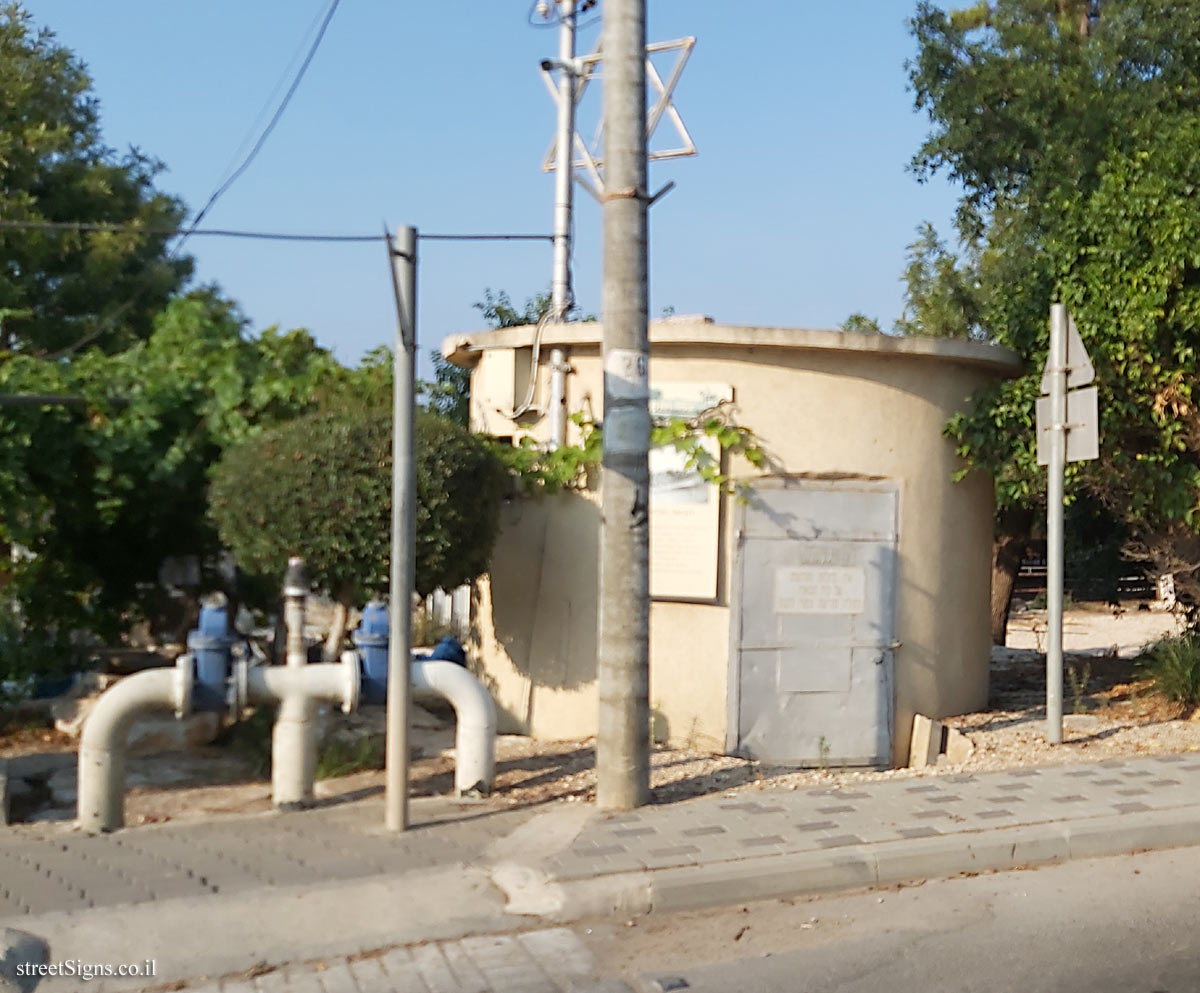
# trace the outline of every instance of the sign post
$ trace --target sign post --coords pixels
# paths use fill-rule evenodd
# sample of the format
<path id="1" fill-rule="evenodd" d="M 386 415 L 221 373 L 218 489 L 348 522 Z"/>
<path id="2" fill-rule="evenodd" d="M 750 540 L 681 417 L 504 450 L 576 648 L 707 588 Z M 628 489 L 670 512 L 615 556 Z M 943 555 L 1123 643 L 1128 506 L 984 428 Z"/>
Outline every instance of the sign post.
<path id="1" fill-rule="evenodd" d="M 1037 441 L 1038 463 L 1048 465 L 1047 514 L 1047 623 L 1046 688 L 1046 741 L 1052 744 L 1062 743 L 1064 534 L 1064 482 L 1066 462 L 1098 458 L 1098 404 L 1096 388 L 1068 391 L 1068 387 L 1082 387 L 1094 380 L 1094 370 L 1078 333 L 1063 304 L 1051 304 L 1050 321 L 1050 349 L 1042 379 L 1043 396 L 1037 403 Z"/>

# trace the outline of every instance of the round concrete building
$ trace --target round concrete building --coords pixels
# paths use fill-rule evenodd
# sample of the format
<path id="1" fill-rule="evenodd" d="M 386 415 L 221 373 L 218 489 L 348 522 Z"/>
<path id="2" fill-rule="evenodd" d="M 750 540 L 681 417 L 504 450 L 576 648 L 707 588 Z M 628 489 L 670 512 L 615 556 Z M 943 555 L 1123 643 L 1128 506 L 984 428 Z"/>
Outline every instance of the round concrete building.
<path id="1" fill-rule="evenodd" d="M 655 739 L 791 765 L 905 765 L 914 714 L 942 718 L 986 705 L 990 651 L 989 602 L 994 509 L 992 480 L 977 472 L 953 481 L 962 465 L 942 428 L 987 383 L 1020 373 L 1020 360 L 1003 348 L 970 341 L 813 330 L 716 325 L 703 317 L 651 322 L 650 404 L 656 416 L 692 416 L 719 405 L 758 436 L 771 461 L 765 472 L 737 461 L 723 470 L 749 485 L 741 496 L 724 495 L 667 451 L 651 453 L 651 705 Z M 473 615 L 474 650 L 508 729 L 547 739 L 578 739 L 596 733 L 596 632 L 598 585 L 599 493 L 594 490 L 512 501 Z M 446 357 L 471 370 L 471 424 L 495 436 L 549 441 L 554 408 L 603 420 L 602 326 L 579 324 L 518 328 L 454 337 L 445 342 Z"/>

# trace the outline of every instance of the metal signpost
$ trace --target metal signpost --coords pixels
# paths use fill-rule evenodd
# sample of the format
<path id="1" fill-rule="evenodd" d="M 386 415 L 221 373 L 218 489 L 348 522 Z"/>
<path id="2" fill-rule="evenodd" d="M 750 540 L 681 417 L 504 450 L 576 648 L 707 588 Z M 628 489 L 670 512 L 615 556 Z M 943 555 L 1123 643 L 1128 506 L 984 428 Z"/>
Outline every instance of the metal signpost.
<path id="1" fill-rule="evenodd" d="M 1090 460 L 1098 457 L 1098 404 L 1096 388 L 1079 389 L 1094 380 L 1094 370 L 1080 337 L 1063 304 L 1052 304 L 1050 315 L 1050 348 L 1042 380 L 1043 397 L 1036 402 L 1038 464 L 1048 466 L 1047 517 L 1047 573 L 1046 740 L 1052 744 L 1062 743 L 1063 654 L 1062 650 L 1064 557 L 1064 482 L 1066 462 Z"/>
<path id="2" fill-rule="evenodd" d="M 412 595 L 415 571 L 415 542 L 414 527 L 416 503 L 413 433 L 416 342 L 416 293 L 417 233 L 414 227 L 400 227 L 395 242 L 387 240 L 397 309 L 397 326 L 394 344 L 392 527 L 390 582 L 390 627 L 386 708 L 385 764 L 386 774 L 385 814 L 387 830 L 402 831 L 408 827 L 408 746 Z"/>

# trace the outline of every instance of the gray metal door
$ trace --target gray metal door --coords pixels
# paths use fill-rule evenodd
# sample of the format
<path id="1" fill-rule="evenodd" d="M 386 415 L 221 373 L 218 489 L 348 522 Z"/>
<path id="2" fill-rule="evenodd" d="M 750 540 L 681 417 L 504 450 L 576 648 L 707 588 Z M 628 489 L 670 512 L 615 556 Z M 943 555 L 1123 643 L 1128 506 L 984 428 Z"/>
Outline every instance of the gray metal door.
<path id="1" fill-rule="evenodd" d="M 892 753 L 894 610 L 897 565 L 898 491 L 894 483 L 857 479 L 820 480 L 787 478 L 760 481 L 743 509 L 737 535 L 731 657 L 730 746 L 733 751 L 757 759 L 791 765 L 891 765 Z"/>

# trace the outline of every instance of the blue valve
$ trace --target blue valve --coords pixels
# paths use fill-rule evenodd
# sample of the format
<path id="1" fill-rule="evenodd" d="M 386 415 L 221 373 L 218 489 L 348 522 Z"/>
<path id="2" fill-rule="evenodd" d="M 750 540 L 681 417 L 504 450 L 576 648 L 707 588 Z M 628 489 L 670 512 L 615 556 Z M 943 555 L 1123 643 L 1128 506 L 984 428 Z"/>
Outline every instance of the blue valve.
<path id="1" fill-rule="evenodd" d="M 187 647 L 194 660 L 195 670 L 195 685 L 193 691 L 193 710 L 220 710 L 225 708 L 226 688 L 232 665 L 232 649 L 236 639 L 229 633 L 226 608 L 222 606 L 206 606 L 201 610 L 198 628 L 187 635 Z"/>
<path id="2" fill-rule="evenodd" d="M 386 702 L 386 691 L 388 668 L 389 634 L 389 620 L 387 606 L 377 601 L 372 601 L 364 609 L 361 623 L 353 635 L 353 640 L 361 660 L 362 676 L 361 690 L 363 702 L 369 704 L 381 704 Z"/>

